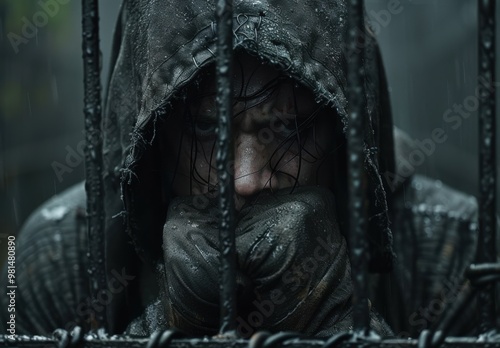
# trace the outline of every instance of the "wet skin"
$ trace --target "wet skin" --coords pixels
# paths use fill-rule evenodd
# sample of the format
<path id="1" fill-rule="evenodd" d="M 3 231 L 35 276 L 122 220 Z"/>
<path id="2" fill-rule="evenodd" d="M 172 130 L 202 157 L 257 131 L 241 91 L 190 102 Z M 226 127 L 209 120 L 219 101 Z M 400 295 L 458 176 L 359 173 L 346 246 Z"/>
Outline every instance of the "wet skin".
<path id="1" fill-rule="evenodd" d="M 315 185 L 331 187 L 333 177 L 334 165 L 328 154 L 333 150 L 334 118 L 333 111 L 322 108 L 316 103 L 310 92 L 290 79 L 284 77 L 271 66 L 260 63 L 256 58 L 248 56 L 235 57 L 234 70 L 234 90 L 233 127 L 235 194 L 236 209 L 240 210 L 244 204 L 254 202 L 261 193 L 298 186 Z M 215 165 L 216 147 L 216 130 L 215 81 L 214 74 L 205 74 L 200 81 L 190 88 L 186 102 L 177 107 L 166 131 L 167 142 L 163 156 L 168 168 L 175 168 L 172 188 L 174 196 L 182 196 L 194 194 L 215 194 L 217 190 L 217 173 Z"/>

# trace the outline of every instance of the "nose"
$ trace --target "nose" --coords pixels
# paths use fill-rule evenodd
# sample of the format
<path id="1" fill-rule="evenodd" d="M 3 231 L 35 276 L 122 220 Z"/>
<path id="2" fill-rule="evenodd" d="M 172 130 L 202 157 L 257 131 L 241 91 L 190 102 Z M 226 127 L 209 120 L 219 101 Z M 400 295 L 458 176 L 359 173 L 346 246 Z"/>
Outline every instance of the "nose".
<path id="1" fill-rule="evenodd" d="M 274 188 L 277 183 L 276 179 L 272 175 L 272 170 L 269 161 L 268 149 L 254 136 L 250 134 L 243 134 L 236 137 L 235 148 L 235 165 L 234 169 L 235 179 L 235 193 L 242 198 L 248 199 L 255 196 L 265 189 Z M 272 180 L 276 181 L 271 183 Z"/>

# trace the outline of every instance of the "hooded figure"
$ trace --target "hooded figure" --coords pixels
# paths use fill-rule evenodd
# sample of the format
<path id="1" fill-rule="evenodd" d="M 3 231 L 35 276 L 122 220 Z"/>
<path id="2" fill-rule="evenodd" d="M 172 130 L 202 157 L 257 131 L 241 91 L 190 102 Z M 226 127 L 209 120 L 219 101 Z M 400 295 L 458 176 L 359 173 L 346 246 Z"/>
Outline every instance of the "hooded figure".
<path id="1" fill-rule="evenodd" d="M 123 2 L 115 36 L 103 124 L 106 233 L 106 272 L 109 285 L 96 305 L 90 303 L 85 211 L 86 201 L 83 184 L 77 185 L 44 204 L 27 222 L 17 241 L 16 333 L 47 334 L 57 328 L 78 325 L 88 329 L 104 325 L 95 321 L 94 313 L 106 310 L 108 332 L 147 335 L 158 329 L 178 328 L 192 335 L 217 334 L 219 320 L 217 212 L 217 177 L 214 173 L 214 100 L 215 2 L 200 0 L 181 1 L 139 0 Z M 238 333 L 247 337 L 257 330 L 292 330 L 316 337 L 352 329 L 350 263 L 346 243 L 347 206 L 346 141 L 347 120 L 345 36 L 347 17 L 345 0 L 262 1 L 234 0 L 235 99 L 233 124 L 235 131 L 236 240 L 238 267 Z M 385 78 L 377 45 L 368 31 L 361 46 L 367 73 L 364 86 L 367 108 L 365 131 L 365 181 L 369 219 L 370 269 L 375 272 L 389 271 L 397 255 L 391 275 L 374 276 L 372 301 L 395 330 L 414 334 L 431 325 L 429 318 L 409 315 L 441 295 L 444 282 L 459 279 L 471 259 L 475 243 L 475 201 L 424 178 L 415 177 L 400 163 L 413 150 L 411 140 L 393 129 Z M 371 327 L 381 335 L 391 334 L 386 322 L 371 310 Z M 10 314 L 2 311 L 2 325 L 7 322 Z M 391 219 L 395 248 L 392 252 Z"/>

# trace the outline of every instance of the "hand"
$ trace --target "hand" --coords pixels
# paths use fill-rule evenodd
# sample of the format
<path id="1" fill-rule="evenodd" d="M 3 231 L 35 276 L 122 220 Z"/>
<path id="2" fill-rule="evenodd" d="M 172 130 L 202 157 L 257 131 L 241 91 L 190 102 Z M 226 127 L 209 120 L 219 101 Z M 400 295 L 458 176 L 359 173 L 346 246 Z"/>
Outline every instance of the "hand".
<path id="1" fill-rule="evenodd" d="M 255 204 L 242 210 L 236 232 L 239 267 L 252 281 L 254 295 L 252 300 L 241 299 L 246 302 L 245 311 L 238 311 L 238 329 L 243 336 L 248 336 L 255 330 L 264 329 L 272 331 L 289 330 L 301 332 L 310 335 L 322 335 L 329 333 L 343 321 L 347 320 L 346 329 L 350 326 L 350 297 L 352 292 L 350 274 L 350 267 L 345 239 L 341 234 L 335 216 L 335 207 L 333 194 L 325 188 L 313 187 L 297 188 L 292 195 L 289 188 L 265 197 Z"/>
<path id="2" fill-rule="evenodd" d="M 334 327 L 350 325 L 350 300 L 351 292 L 350 269 L 345 241 L 336 223 L 333 195 L 324 188 L 307 187 L 296 189 L 291 195 L 287 189 L 265 197 L 240 211 L 236 232 L 236 242 L 238 262 L 238 331 L 243 336 L 249 336 L 256 330 L 293 330 L 312 335 L 328 334 Z M 191 333 L 206 334 L 217 332 L 219 307 L 219 250 L 217 208 L 215 204 L 210 204 L 204 209 L 196 209 L 192 203 L 193 197 L 176 198 L 171 204 L 164 230 L 164 253 L 167 300 L 167 313 L 169 325 Z"/>
<path id="3" fill-rule="evenodd" d="M 189 334 L 212 334 L 217 333 L 219 325 L 219 314 L 220 310 L 219 301 L 219 258 L 218 213 L 216 201 L 212 200 L 205 204 L 206 208 L 201 208 L 196 203 L 196 196 L 189 196 L 175 198 L 170 204 L 166 222 L 164 226 L 163 239 L 164 263 L 165 278 L 167 283 L 165 287 L 166 297 L 165 301 L 167 321 L 170 328 L 177 328 Z"/>

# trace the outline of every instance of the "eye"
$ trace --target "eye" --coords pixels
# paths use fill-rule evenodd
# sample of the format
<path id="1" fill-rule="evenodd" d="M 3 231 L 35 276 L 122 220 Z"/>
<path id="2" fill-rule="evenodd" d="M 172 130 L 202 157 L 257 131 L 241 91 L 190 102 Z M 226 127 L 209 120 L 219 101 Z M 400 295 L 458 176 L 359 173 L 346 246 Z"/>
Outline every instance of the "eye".
<path id="1" fill-rule="evenodd" d="M 270 122 L 270 126 L 271 130 L 275 133 L 277 137 L 284 139 L 297 134 L 297 133 L 304 134 L 308 131 L 312 129 L 314 125 L 314 113 L 310 115 L 302 114 L 295 114 L 288 110 L 280 111 L 279 112 L 275 107 L 272 112 L 273 116 Z"/>
<path id="2" fill-rule="evenodd" d="M 204 141 L 211 140 L 215 139 L 217 123 L 206 117 L 202 116 L 187 115 L 184 120 L 184 128 L 185 132 L 191 136 L 195 137 L 199 140 Z"/>
<path id="3" fill-rule="evenodd" d="M 211 137 L 215 136 L 216 124 L 215 122 L 207 121 L 196 121 L 194 125 L 196 135 L 201 138 Z"/>

